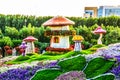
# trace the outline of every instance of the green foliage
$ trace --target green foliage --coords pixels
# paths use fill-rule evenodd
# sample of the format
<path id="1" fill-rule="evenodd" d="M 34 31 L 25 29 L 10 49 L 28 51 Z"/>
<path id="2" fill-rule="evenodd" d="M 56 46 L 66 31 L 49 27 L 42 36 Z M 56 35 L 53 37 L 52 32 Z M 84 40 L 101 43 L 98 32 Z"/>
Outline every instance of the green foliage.
<path id="1" fill-rule="evenodd" d="M 105 47 L 105 45 L 103 44 L 96 44 L 98 45 L 94 45 L 90 48 L 98 48 Z"/>
<path id="2" fill-rule="evenodd" d="M 12 47 L 20 46 L 22 42 L 22 40 L 12 40 L 14 46 Z"/>
<path id="3" fill-rule="evenodd" d="M 2 39 L 0 39 L 0 47 L 4 47 L 5 45 L 4 44 L 4 40 Z"/>
<path id="4" fill-rule="evenodd" d="M 4 37 L 2 36 L 4 35 L 9 37 L 13 40 L 14 39 L 21 39 L 21 40 L 27 37 L 28 36 L 33 36 L 37 38 L 39 42 L 43 42 L 48 43 L 50 42 L 50 37 L 45 37 L 44 35 L 44 31 L 48 29 L 48 28 L 43 27 L 42 24 L 49 19 L 53 17 L 49 16 L 47 16 L 41 17 L 42 16 L 37 17 L 33 16 L 17 15 L 6 15 L 0 14 L 0 30 L 1 28 L 0 34 L 0 38 Z M 82 44 L 84 45 L 84 49 L 88 49 L 92 45 L 97 44 L 97 40 L 99 37 L 99 35 L 96 35 L 91 32 L 99 25 L 101 25 L 103 29 L 104 29 L 108 32 L 105 34 L 104 33 L 102 40 L 103 44 L 108 45 L 108 44 L 120 42 L 120 17 L 116 16 L 108 16 L 110 17 L 93 18 L 88 18 L 74 17 L 66 17 L 69 18 L 71 20 L 72 20 L 76 23 L 70 28 L 76 30 L 76 31 L 78 35 L 82 35 L 84 38 L 84 40 Z M 73 43 L 72 39 L 70 39 L 70 43 Z M 42 48 L 45 48 L 43 45 Z"/>
<path id="5" fill-rule="evenodd" d="M 91 48 L 87 49 L 91 51 L 95 51 L 99 48 L 104 47 L 106 46 L 103 44 L 96 44 L 98 45 L 93 45 Z"/>
<path id="6" fill-rule="evenodd" d="M 16 59 L 14 60 L 17 61 L 22 61 L 30 59 L 30 57 L 28 56 L 20 56 Z"/>
<path id="7" fill-rule="evenodd" d="M 65 73 L 66 72 L 80 70 L 80 71 L 84 69 L 84 73 L 86 74 L 87 79 L 94 80 L 114 80 L 115 78 L 115 76 L 114 75 L 110 73 L 111 74 L 102 74 L 108 71 L 112 66 L 114 63 L 113 61 L 109 61 L 102 58 L 96 58 L 91 60 L 88 64 L 87 66 L 86 63 L 86 59 L 82 56 L 76 56 L 76 57 L 64 59 L 65 60 L 60 60 L 58 63 L 58 64 L 60 67 L 60 69 L 54 68 L 44 69 L 37 72 L 31 80 L 53 80 L 57 78 L 55 77 L 57 77 L 61 74 Z M 87 67 L 84 66 L 86 65 Z"/>
<path id="8" fill-rule="evenodd" d="M 51 51 L 47 51 L 43 54 L 46 55 L 52 55 L 53 56 L 65 54 L 65 52 L 55 52 Z"/>
<path id="9" fill-rule="evenodd" d="M 31 80 L 53 80 L 58 76 L 63 73 L 60 71 L 62 70 L 56 69 L 44 69 L 39 71 L 38 71 Z"/>
<path id="10" fill-rule="evenodd" d="M 91 80 L 115 80 L 115 76 L 112 74 L 103 74 L 105 75 L 95 76 L 97 77 Z"/>
<path id="11" fill-rule="evenodd" d="M 94 58 L 96 59 L 92 59 L 88 64 L 85 70 L 84 69 L 84 73 L 85 73 L 87 78 L 91 78 L 97 76 L 106 72 L 113 66 L 114 62 L 113 61 L 109 61 L 102 58 Z M 91 72 L 92 72 L 92 73 L 91 74 Z"/>
<path id="12" fill-rule="evenodd" d="M 40 50 L 45 50 L 47 46 L 48 48 L 49 44 L 49 43 L 40 42 L 36 41 L 35 43 L 34 41 L 35 46 L 40 48 Z"/>
<path id="13" fill-rule="evenodd" d="M 0 39 L 3 38 L 3 34 L 1 28 L 0 31 Z"/>
<path id="14" fill-rule="evenodd" d="M 18 39 L 19 38 L 19 34 L 18 30 L 14 27 L 10 27 L 6 26 L 5 29 L 5 36 L 8 36 L 12 39 Z"/>
<path id="15" fill-rule="evenodd" d="M 85 67 L 86 61 L 85 57 L 81 56 L 75 56 L 77 57 L 69 58 L 65 60 L 60 61 L 58 64 L 61 68 L 61 70 L 62 68 L 64 72 L 75 70 L 81 70 Z"/>
<path id="16" fill-rule="evenodd" d="M 3 40 L 4 41 L 4 45 L 13 46 L 13 43 L 10 37 L 3 37 L 2 41 Z"/>
<path id="17" fill-rule="evenodd" d="M 20 28 L 19 35 L 20 33 L 20 38 L 24 39 L 25 38 L 28 36 L 32 36 L 34 33 L 34 27 L 31 27 L 33 26 L 29 23 L 27 27 L 25 25 L 21 30 Z"/>
<path id="18" fill-rule="evenodd" d="M 119 39 L 120 41 L 120 28 L 117 27 L 109 31 L 109 33 L 105 35 L 105 44 L 115 43 L 120 42 Z"/>

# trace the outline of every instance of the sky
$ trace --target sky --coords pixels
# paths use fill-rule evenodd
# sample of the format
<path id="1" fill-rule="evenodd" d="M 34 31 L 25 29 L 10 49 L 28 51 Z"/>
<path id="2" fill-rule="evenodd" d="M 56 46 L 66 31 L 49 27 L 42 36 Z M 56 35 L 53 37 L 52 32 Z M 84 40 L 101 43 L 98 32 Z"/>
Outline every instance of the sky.
<path id="1" fill-rule="evenodd" d="M 120 0 L 0 0 L 0 14 L 16 14 L 27 15 L 42 16 L 58 16 L 56 15 L 65 16 L 76 16 L 80 17 L 83 16 L 84 10 L 85 5 L 87 7 L 97 7 L 106 5 L 107 6 L 116 6 L 120 5 Z"/>

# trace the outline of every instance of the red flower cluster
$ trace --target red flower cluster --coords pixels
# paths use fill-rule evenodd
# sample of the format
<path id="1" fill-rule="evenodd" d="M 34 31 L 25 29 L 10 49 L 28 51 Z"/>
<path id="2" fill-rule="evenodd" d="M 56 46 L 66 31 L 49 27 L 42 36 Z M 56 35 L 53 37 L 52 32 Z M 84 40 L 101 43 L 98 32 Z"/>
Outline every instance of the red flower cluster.
<path id="1" fill-rule="evenodd" d="M 67 52 L 73 50 L 73 48 L 72 47 L 68 48 L 58 48 L 48 47 L 47 46 L 46 51 L 54 51 L 63 52 Z"/>
<path id="2" fill-rule="evenodd" d="M 21 54 L 26 51 L 24 50 L 26 49 L 21 48 L 19 50 L 20 55 Z"/>
<path id="3" fill-rule="evenodd" d="M 9 50 L 11 48 L 8 46 L 4 46 L 4 50 Z"/>
<path id="4" fill-rule="evenodd" d="M 16 51 L 19 51 L 20 49 L 18 45 L 16 48 L 15 46 Z"/>
<path id="5" fill-rule="evenodd" d="M 39 53 L 39 48 L 35 47 L 35 53 Z"/>
<path id="6" fill-rule="evenodd" d="M 6 54 L 11 55 L 12 53 L 12 51 L 9 46 L 4 46 L 4 51 L 5 49 Z"/>
<path id="7" fill-rule="evenodd" d="M 12 50 L 10 49 L 9 49 L 5 52 L 9 55 L 13 54 L 12 53 Z"/>

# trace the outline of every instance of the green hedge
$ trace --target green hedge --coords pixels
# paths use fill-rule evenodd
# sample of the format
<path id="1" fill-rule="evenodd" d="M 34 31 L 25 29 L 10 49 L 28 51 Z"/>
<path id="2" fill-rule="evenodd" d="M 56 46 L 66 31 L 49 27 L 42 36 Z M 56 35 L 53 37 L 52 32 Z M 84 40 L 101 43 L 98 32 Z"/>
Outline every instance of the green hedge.
<path id="1" fill-rule="evenodd" d="M 28 25 L 30 22 L 33 26 L 37 26 L 37 27 L 41 26 L 44 22 L 53 17 L 54 16 L 38 16 L 40 17 L 33 16 L 19 15 L 8 15 L 0 14 L 0 23 L 1 23 L 0 25 L 3 32 L 4 32 L 5 28 L 5 26 L 9 26 L 17 28 L 19 30 L 24 26 Z M 100 24 L 104 24 L 106 26 L 120 26 L 120 17 L 116 16 L 111 16 L 107 17 L 95 18 L 89 18 L 75 17 L 66 17 L 69 18 L 71 20 L 73 20 L 76 24 L 75 23 L 74 27 L 83 26 L 85 25 L 89 27 L 95 24 L 102 25 Z"/>
<path id="2" fill-rule="evenodd" d="M 54 68 L 44 69 L 37 72 L 36 73 L 31 80 L 52 80 L 56 79 L 59 75 L 65 73 L 65 72 L 74 71 L 83 71 L 86 75 L 87 79 L 94 80 L 114 80 L 115 78 L 115 77 L 111 72 L 110 74 L 106 73 L 109 69 L 110 71 L 110 69 L 114 63 L 113 61 L 109 61 L 102 58 L 101 57 L 93 59 L 87 64 L 85 57 L 81 56 L 74 56 L 76 57 L 68 58 L 67 58 L 58 62 L 58 66 L 61 66 L 58 68 Z"/>
<path id="3" fill-rule="evenodd" d="M 76 56 L 72 58 L 69 58 L 65 60 L 60 61 L 58 64 L 64 72 L 75 70 L 81 70 L 85 67 L 86 63 L 86 61 L 85 57 L 81 56 Z"/>
<path id="4" fill-rule="evenodd" d="M 56 77 L 60 75 L 61 73 L 62 75 L 62 71 L 58 69 L 45 69 L 38 71 L 33 77 L 31 80 L 52 80 L 56 79 Z"/>
<path id="5" fill-rule="evenodd" d="M 109 73 L 110 74 L 105 74 L 98 76 L 96 76 L 96 78 L 90 80 L 115 80 L 115 76 L 113 74 Z"/>
<path id="6" fill-rule="evenodd" d="M 46 29 L 45 27 L 41 26 L 44 22 L 53 17 L 51 16 L 41 16 L 37 17 L 33 16 L 17 15 L 6 15 L 0 14 L 0 29 L 1 29 L 0 33 L 0 37 L 1 39 L 4 35 L 5 37 L 7 36 L 11 38 L 11 40 L 17 39 L 21 39 L 22 40 L 26 37 L 31 35 L 37 38 L 39 42 L 43 42 L 48 43 L 50 42 L 50 37 L 46 37 L 44 36 L 44 32 Z M 120 42 L 120 17 L 116 16 L 108 16 L 110 17 L 93 18 L 88 18 L 74 17 L 68 17 L 69 19 L 74 21 L 75 23 L 75 25 L 73 25 L 73 29 L 75 29 L 78 35 L 82 35 L 84 37 L 84 41 L 81 43 L 83 44 L 85 49 L 86 49 L 95 44 L 97 44 L 97 40 L 99 37 L 99 35 L 96 35 L 91 32 L 99 25 L 101 25 L 103 29 L 104 29 L 108 32 L 105 34 L 104 33 L 102 40 L 103 44 L 108 45 L 108 44 Z M 71 38 L 70 41 L 72 43 L 74 43 Z M 45 47 L 43 46 L 42 46 L 43 48 Z"/>
<path id="7" fill-rule="evenodd" d="M 30 59 L 30 57 L 28 56 L 20 56 L 13 61 L 17 61 L 18 63 L 18 61 L 22 61 Z"/>
<path id="8" fill-rule="evenodd" d="M 87 78 L 91 78 L 97 76 L 106 72 L 113 66 L 114 62 L 115 61 L 109 61 L 102 58 L 94 58 L 96 59 L 92 59 L 88 64 L 85 70 L 84 69 L 84 73 L 85 73 Z M 91 74 L 91 72 L 92 72 L 92 73 Z"/>

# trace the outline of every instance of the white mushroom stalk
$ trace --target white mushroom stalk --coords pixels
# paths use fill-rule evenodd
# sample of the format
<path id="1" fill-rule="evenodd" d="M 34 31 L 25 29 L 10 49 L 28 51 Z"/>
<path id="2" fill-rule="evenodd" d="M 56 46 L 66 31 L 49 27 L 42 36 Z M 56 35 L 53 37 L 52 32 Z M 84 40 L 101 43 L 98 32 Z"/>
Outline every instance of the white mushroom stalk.
<path id="1" fill-rule="evenodd" d="M 100 36 L 98 40 L 97 44 L 102 44 L 102 38 L 103 34 L 101 33 L 100 32 Z"/>
<path id="2" fill-rule="evenodd" d="M 102 44 L 102 39 L 103 33 L 106 33 L 106 30 L 104 30 L 99 26 L 92 32 L 95 34 L 100 34 L 100 36 L 97 42 L 97 44 Z"/>

